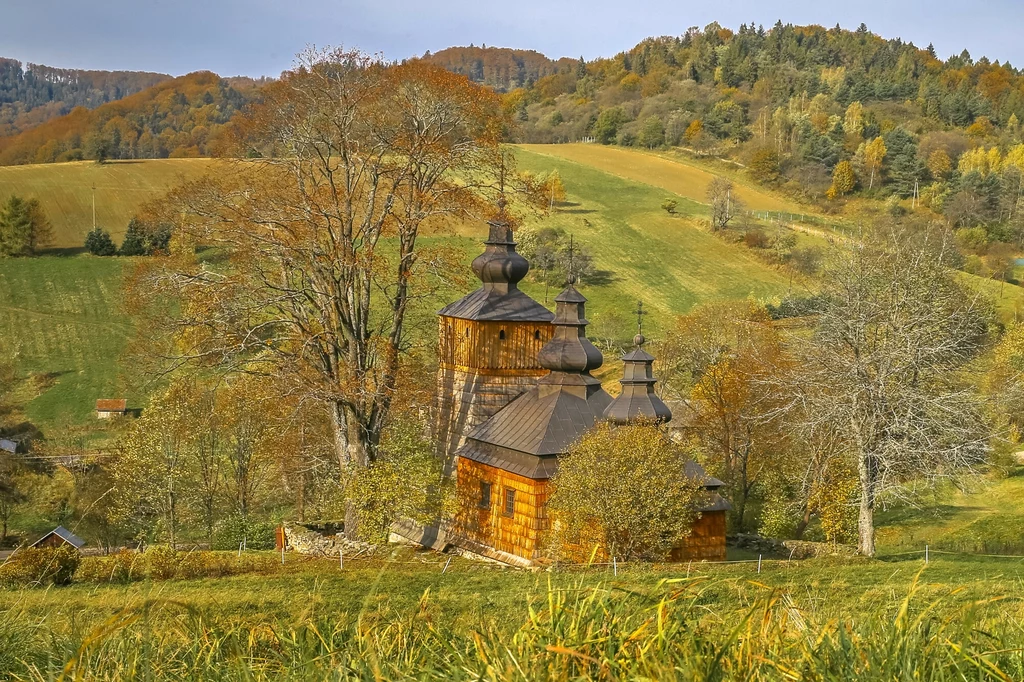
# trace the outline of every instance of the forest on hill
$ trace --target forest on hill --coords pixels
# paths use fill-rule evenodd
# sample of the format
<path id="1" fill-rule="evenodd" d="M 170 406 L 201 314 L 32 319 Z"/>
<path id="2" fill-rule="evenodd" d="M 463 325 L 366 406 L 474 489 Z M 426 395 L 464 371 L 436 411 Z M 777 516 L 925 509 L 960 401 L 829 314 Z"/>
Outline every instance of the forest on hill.
<path id="1" fill-rule="evenodd" d="M 835 214 L 853 197 L 886 201 L 891 212 L 924 206 L 955 229 L 974 231 L 961 235 L 966 250 L 977 256 L 1024 243 L 1024 221 L 1019 210 L 1024 168 L 1021 122 L 1024 117 L 1024 73 L 1010 64 L 972 56 L 966 51 L 942 60 L 931 45 L 924 47 L 872 34 L 863 24 L 856 30 L 779 24 L 769 29 L 745 24 L 735 31 L 714 23 L 676 37 L 649 38 L 615 57 L 560 66 L 556 73 L 525 81 L 505 94 L 505 105 L 519 122 L 519 141 L 538 143 L 584 141 L 656 150 L 680 147 L 696 157 L 719 157 L 738 163 L 753 180 Z M 479 80 L 494 71 L 484 50 L 474 76 Z M 496 62 L 504 59 L 499 50 L 492 52 Z"/>
<path id="2" fill-rule="evenodd" d="M 471 45 L 467 47 L 452 47 L 433 53 L 427 52 L 421 59 L 456 73 L 466 76 L 475 82 L 485 84 L 502 92 L 521 87 L 526 87 L 542 78 L 553 76 L 570 69 L 575 65 L 575 60 L 565 58 L 553 60 L 536 51 Z"/>
<path id="3" fill-rule="evenodd" d="M 98 71 L 58 68 L 32 63 L 24 64 L 18 60 L 0 57 L 0 136 L 12 135 L 54 118 L 68 114 L 76 107 L 91 109 L 139 92 L 171 78 L 167 74 L 127 71 Z"/>
<path id="4" fill-rule="evenodd" d="M 242 108 L 255 90 L 256 82 L 249 79 L 234 79 L 230 82 L 210 72 L 198 72 L 165 81 L 135 94 L 91 110 L 84 107 L 13 136 L 0 138 L 0 165 L 9 165 L 90 159 L 100 160 L 207 156 L 211 154 L 214 142 L 232 116 Z"/>

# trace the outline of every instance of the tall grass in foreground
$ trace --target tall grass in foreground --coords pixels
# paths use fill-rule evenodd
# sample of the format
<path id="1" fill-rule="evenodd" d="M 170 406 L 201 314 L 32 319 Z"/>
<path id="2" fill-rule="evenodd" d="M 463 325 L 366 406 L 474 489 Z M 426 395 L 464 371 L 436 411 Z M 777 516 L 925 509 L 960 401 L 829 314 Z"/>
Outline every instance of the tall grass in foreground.
<path id="1" fill-rule="evenodd" d="M 950 609 L 957 597 L 955 592 L 929 605 L 916 603 L 917 581 L 893 618 L 871 617 L 860 623 L 814 622 L 783 592 L 770 592 L 735 618 L 723 620 L 708 605 L 719 581 L 698 578 L 662 582 L 658 598 L 609 585 L 562 590 L 552 588 L 529 602 L 526 619 L 517 628 L 502 623 L 482 624 L 476 631 L 456 631 L 443 626 L 427 590 L 416 609 L 407 613 L 339 614 L 328 619 L 303 618 L 291 625 L 232 626 L 210 621 L 197 611 L 170 601 L 153 601 L 115 615 L 90 631 L 56 635 L 43 624 L 9 613 L 0 615 L 0 676 L 30 680 L 73 679 L 135 680 L 574 680 L 578 679 L 886 681 L 921 680 L 1024 680 L 1023 635 L 1018 623 L 1003 620 L 988 602 Z"/>

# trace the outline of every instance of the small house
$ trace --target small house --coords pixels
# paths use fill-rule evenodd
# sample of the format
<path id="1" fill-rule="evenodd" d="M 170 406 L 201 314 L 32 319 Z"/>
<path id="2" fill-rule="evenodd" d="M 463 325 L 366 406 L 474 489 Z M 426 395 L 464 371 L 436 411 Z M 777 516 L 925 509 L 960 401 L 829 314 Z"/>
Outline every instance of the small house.
<path id="1" fill-rule="evenodd" d="M 58 526 L 32 545 L 35 548 L 56 548 L 66 545 L 68 545 L 79 551 L 85 545 L 85 541 L 75 535 L 62 526 Z"/>
<path id="2" fill-rule="evenodd" d="M 96 415 L 98 419 L 108 419 L 113 417 L 124 416 L 127 412 L 127 401 L 124 399 L 100 399 L 96 401 Z"/>

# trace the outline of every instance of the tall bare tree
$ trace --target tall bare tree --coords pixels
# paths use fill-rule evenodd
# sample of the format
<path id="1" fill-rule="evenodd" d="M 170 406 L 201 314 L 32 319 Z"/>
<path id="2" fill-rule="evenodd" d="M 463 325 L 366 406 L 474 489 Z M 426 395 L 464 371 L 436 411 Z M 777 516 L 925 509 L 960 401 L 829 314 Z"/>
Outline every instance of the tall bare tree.
<path id="1" fill-rule="evenodd" d="M 147 304 L 174 302 L 172 319 L 165 319 L 174 342 L 161 353 L 174 367 L 186 362 L 227 370 L 256 370 L 275 376 L 282 392 L 293 391 L 330 407 L 337 456 L 342 467 L 364 467 L 375 459 L 381 433 L 396 395 L 403 354 L 411 344 L 407 330 L 410 306 L 450 263 L 461 263 L 461 255 L 446 247 L 424 248 L 418 240 L 422 232 L 482 211 L 481 197 L 494 188 L 505 161 L 498 144 L 507 123 L 496 94 L 457 75 L 419 61 L 392 66 L 355 52 L 332 51 L 304 53 L 297 67 L 263 91 L 261 100 L 239 123 L 233 152 L 241 157 L 209 178 L 181 187 L 154 211 L 160 219 L 174 218 L 176 229 L 171 256 L 138 276 L 132 297 Z"/>
<path id="2" fill-rule="evenodd" d="M 966 367 L 986 343 L 990 304 L 966 288 L 948 266 L 953 251 L 947 237 L 890 226 L 878 229 L 862 243 L 851 248 L 836 246 L 825 272 L 824 305 L 811 338 L 793 338 L 801 372 L 788 409 L 799 409 L 804 428 L 816 433 L 831 431 L 842 441 L 841 448 L 853 457 L 859 480 L 859 551 L 868 556 L 875 554 L 874 510 L 880 495 L 904 493 L 909 487 L 942 479 L 960 482 L 986 461 L 990 432 L 978 396 L 965 377 Z"/>

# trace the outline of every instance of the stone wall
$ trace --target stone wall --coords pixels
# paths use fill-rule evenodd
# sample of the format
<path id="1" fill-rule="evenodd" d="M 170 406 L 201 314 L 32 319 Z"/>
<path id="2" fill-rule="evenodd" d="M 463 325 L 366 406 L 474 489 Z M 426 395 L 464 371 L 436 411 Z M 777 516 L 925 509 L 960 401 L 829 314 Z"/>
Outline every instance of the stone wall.
<path id="1" fill-rule="evenodd" d="M 335 534 L 323 533 L 310 529 L 298 524 L 285 523 L 284 527 L 288 548 L 300 554 L 335 558 L 339 557 L 339 551 L 343 550 L 346 557 L 365 556 L 371 556 L 378 550 L 379 546 L 347 539 L 340 533 Z"/>
<path id="2" fill-rule="evenodd" d="M 852 546 L 839 544 L 790 540 L 782 541 L 753 534 L 737 534 L 728 536 L 727 541 L 729 546 L 754 552 L 764 555 L 782 558 L 802 559 L 827 556 L 852 556 L 856 554 L 856 548 Z"/>

